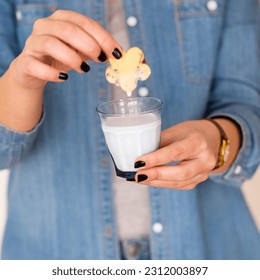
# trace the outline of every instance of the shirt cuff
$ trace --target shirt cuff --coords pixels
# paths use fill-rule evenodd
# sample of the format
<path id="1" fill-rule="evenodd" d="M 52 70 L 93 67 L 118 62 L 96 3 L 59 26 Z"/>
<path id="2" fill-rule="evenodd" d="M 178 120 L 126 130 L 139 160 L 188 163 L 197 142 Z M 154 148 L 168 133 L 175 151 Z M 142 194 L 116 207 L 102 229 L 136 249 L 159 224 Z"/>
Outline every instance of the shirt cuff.
<path id="1" fill-rule="evenodd" d="M 242 135 L 242 144 L 234 161 L 230 167 L 225 171 L 221 173 L 215 174 L 214 173 L 209 176 L 210 179 L 219 183 L 224 183 L 236 187 L 240 187 L 245 180 L 251 178 L 256 170 L 258 165 L 257 161 L 250 160 L 252 147 L 253 147 L 252 138 L 249 127 L 245 120 L 237 114 L 233 113 L 221 112 L 220 112 L 209 115 L 210 118 L 219 117 L 226 117 L 231 119 L 235 121 L 240 127 Z"/>
<path id="2" fill-rule="evenodd" d="M 25 154 L 29 150 L 33 143 L 37 135 L 39 130 L 43 123 L 45 118 L 44 112 L 39 122 L 31 131 L 27 132 L 21 132 L 10 129 L 0 124 L 0 169 L 10 168 L 14 164 L 20 160 L 21 156 Z"/>

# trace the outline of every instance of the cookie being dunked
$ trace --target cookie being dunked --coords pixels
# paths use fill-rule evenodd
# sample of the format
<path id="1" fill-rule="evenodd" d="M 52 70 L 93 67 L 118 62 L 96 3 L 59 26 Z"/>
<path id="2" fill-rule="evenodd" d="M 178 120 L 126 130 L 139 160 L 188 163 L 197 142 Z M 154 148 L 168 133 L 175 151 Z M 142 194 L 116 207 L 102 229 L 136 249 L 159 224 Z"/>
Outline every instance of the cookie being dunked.
<path id="1" fill-rule="evenodd" d="M 137 86 L 139 80 L 143 81 L 147 79 L 151 74 L 151 70 L 149 66 L 144 62 L 144 55 L 141 49 L 135 47 L 130 49 L 126 52 L 122 51 L 122 59 L 113 59 L 109 58 L 110 66 L 106 70 L 106 77 L 107 81 L 120 87 L 123 91 L 127 92 L 127 96 L 131 96 L 132 92 Z"/>

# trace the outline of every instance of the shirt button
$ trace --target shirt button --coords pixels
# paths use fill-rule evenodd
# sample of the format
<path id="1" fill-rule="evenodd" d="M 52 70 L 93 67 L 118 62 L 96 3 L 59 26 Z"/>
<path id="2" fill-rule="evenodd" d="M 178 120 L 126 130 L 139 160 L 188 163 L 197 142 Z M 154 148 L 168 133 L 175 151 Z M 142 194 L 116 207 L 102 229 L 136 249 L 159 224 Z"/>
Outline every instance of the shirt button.
<path id="1" fill-rule="evenodd" d="M 129 16 L 131 17 L 128 17 L 126 21 L 128 26 L 132 27 L 136 26 L 138 21 L 136 17 L 132 16 Z"/>
<path id="2" fill-rule="evenodd" d="M 140 87 L 138 90 L 138 95 L 142 97 L 145 97 L 149 95 L 149 91 L 148 88 L 144 87 Z"/>
<path id="3" fill-rule="evenodd" d="M 153 231 L 156 233 L 161 233 L 163 229 L 163 225 L 160 223 L 154 223 L 152 227 Z"/>
<path id="4" fill-rule="evenodd" d="M 218 3 L 216 1 L 212 0 L 211 0 L 207 2 L 207 9 L 211 12 L 212 12 L 216 11 L 218 7 Z"/>
<path id="5" fill-rule="evenodd" d="M 22 12 L 21 11 L 17 11 L 16 13 L 16 17 L 19 22 L 22 18 Z"/>
<path id="6" fill-rule="evenodd" d="M 235 174 L 237 175 L 241 173 L 242 169 L 240 165 L 236 166 L 236 167 L 234 171 Z"/>

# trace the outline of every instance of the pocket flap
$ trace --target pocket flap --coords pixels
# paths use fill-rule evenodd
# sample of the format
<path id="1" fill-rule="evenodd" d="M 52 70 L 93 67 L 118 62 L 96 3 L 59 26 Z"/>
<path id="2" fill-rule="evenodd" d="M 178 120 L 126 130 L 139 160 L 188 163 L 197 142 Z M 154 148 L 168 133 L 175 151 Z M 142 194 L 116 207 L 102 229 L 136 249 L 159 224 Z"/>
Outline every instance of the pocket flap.
<path id="1" fill-rule="evenodd" d="M 57 5 L 53 4 L 21 4 L 16 6 L 16 18 L 18 22 L 23 23 L 31 24 L 32 23 L 39 18 L 46 17 L 50 16 L 57 8 Z"/>
<path id="2" fill-rule="evenodd" d="M 224 6 L 224 0 L 177 0 L 177 7 L 179 16 L 182 17 L 203 16 L 201 15 L 210 16 L 214 16 L 219 15 L 223 12 Z"/>

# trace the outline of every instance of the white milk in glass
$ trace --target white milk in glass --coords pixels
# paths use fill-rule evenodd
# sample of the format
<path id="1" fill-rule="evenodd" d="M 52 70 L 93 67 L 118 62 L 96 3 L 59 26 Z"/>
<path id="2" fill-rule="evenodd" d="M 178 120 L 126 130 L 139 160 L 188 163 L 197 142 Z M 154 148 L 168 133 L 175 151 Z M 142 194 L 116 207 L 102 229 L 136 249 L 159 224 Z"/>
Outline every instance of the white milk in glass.
<path id="1" fill-rule="evenodd" d="M 102 121 L 102 127 L 105 137 L 107 145 L 116 165 L 119 170 L 124 171 L 135 171 L 137 170 L 133 167 L 137 157 L 153 151 L 157 149 L 160 141 L 161 121 L 156 114 L 152 113 L 147 114 L 133 115 L 122 116 L 118 117 L 108 117 Z"/>

